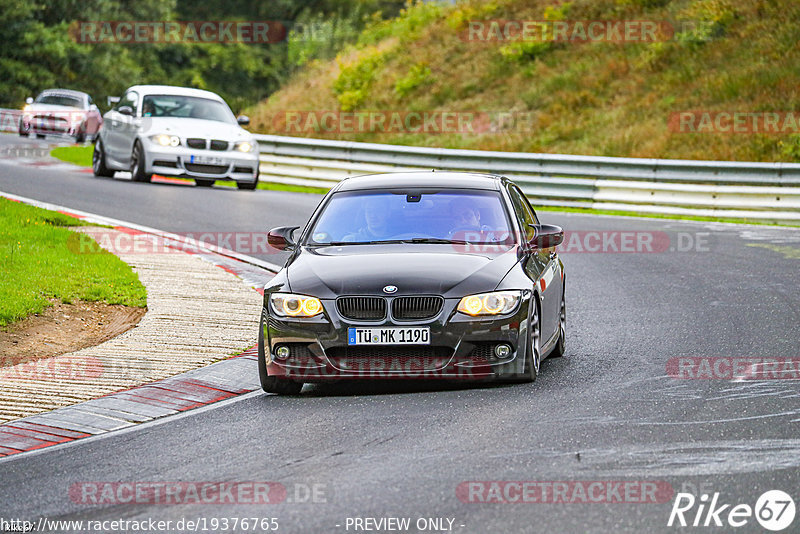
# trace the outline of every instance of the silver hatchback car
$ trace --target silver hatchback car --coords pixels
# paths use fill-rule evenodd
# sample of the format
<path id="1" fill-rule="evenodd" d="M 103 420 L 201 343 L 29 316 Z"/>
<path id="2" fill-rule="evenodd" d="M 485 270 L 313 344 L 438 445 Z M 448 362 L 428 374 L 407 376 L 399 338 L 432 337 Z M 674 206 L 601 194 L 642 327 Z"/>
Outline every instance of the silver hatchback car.
<path id="1" fill-rule="evenodd" d="M 198 186 L 212 186 L 216 180 L 234 180 L 240 189 L 256 189 L 259 177 L 258 145 L 253 135 L 240 126 L 250 123 L 246 116 L 236 118 L 223 99 L 212 92 L 189 88 L 155 85 L 139 85 L 130 87 L 121 98 L 109 97 L 109 103 L 115 103 L 114 108 L 105 114 L 94 150 L 92 165 L 95 176 L 112 176 L 115 171 L 130 171 L 134 181 L 149 182 L 153 174 L 193 178 Z"/>

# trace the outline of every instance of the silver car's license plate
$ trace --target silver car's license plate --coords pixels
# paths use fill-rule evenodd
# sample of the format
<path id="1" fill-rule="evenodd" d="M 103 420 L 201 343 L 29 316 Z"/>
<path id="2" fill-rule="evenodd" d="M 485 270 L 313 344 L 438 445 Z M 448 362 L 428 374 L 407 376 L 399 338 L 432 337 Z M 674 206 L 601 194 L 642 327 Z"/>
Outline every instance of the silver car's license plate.
<path id="1" fill-rule="evenodd" d="M 371 328 L 356 328 L 352 327 L 348 329 L 348 345 L 430 345 L 430 327 L 409 327 Z"/>
<path id="2" fill-rule="evenodd" d="M 226 165 L 229 163 L 222 158 L 210 156 L 192 155 L 190 158 L 190 163 L 202 164 L 211 165 Z"/>

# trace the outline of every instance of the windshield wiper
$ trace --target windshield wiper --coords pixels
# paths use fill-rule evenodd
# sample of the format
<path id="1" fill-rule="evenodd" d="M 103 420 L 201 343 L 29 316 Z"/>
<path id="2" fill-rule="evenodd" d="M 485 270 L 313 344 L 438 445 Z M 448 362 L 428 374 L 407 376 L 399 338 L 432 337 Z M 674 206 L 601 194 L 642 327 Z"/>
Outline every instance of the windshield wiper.
<path id="1" fill-rule="evenodd" d="M 400 240 L 373 240 L 371 241 L 337 241 L 325 243 L 316 243 L 315 246 L 334 246 L 357 245 L 362 245 L 385 244 L 393 244 L 402 243 L 406 241 Z"/>
<path id="2" fill-rule="evenodd" d="M 438 238 L 413 238 L 403 240 L 402 242 L 406 243 L 445 244 L 468 244 L 468 242 L 463 240 L 457 240 Z"/>

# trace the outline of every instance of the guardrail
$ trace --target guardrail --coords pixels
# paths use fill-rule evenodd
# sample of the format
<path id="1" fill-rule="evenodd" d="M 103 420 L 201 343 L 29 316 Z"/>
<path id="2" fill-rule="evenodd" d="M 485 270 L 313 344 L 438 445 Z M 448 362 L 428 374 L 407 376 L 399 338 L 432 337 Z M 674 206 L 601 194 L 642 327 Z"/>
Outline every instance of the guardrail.
<path id="1" fill-rule="evenodd" d="M 404 146 L 264 135 L 257 135 L 261 156 L 262 180 L 291 184 L 330 187 L 346 177 L 362 174 L 411 170 L 456 170 L 486 172 L 504 175 L 517 182 L 535 205 L 592 208 L 596 209 L 719 217 L 732 217 L 768 221 L 800 221 L 800 164 L 679 160 L 605 157 L 501 152 Z"/>

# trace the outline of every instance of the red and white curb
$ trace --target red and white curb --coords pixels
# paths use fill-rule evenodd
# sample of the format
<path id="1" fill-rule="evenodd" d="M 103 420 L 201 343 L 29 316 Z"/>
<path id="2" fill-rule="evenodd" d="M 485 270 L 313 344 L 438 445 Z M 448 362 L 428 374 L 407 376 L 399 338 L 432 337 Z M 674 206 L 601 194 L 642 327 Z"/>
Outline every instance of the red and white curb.
<path id="1" fill-rule="evenodd" d="M 257 377 L 257 349 L 253 347 L 239 355 L 217 363 L 162 380 L 42 414 L 35 415 L 0 425 L 0 458 L 110 432 L 211 404 L 260 389 Z"/>
<path id="2" fill-rule="evenodd" d="M 253 347 L 241 354 L 213 364 L 168 378 L 44 413 L 16 420 L 0 425 L 0 459 L 11 456 L 102 434 L 209 405 L 258 390 L 257 348 Z M 112 226 L 121 231 L 154 235 L 183 249 L 188 245 L 194 249 L 192 253 L 237 276 L 247 285 L 263 293 L 263 285 L 279 270 L 279 266 L 220 247 L 205 245 L 185 237 L 134 224 L 6 193 L 0 192 L 1 197 L 58 212 L 89 222 Z"/>

